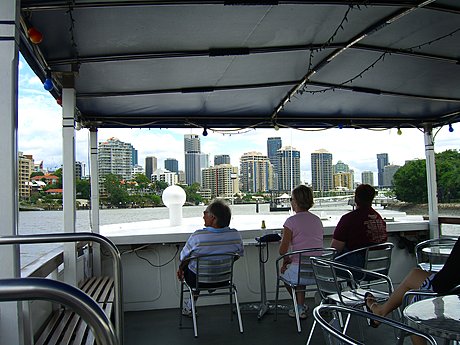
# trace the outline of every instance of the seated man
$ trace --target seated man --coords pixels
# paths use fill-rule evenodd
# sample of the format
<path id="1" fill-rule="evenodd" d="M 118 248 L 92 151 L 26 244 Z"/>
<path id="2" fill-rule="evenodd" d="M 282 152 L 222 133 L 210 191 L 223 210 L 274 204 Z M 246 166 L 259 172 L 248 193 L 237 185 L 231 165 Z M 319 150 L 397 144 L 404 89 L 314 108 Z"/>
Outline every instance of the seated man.
<path id="1" fill-rule="evenodd" d="M 331 246 L 337 250 L 339 255 L 357 249 L 376 244 L 387 242 L 387 235 L 386 224 L 378 212 L 372 208 L 372 202 L 376 193 L 375 189 L 371 186 L 367 184 L 360 184 L 355 191 L 355 197 L 356 209 L 342 216 L 334 231 Z M 343 263 L 360 267 L 364 266 L 364 257 L 348 257 L 342 261 Z"/>
<path id="2" fill-rule="evenodd" d="M 231 216 L 231 211 L 229 207 L 224 201 L 217 199 L 212 202 L 206 209 L 203 216 L 205 227 L 196 231 L 190 236 L 180 254 L 180 264 L 177 273 L 178 279 L 182 281 L 184 279 L 189 286 L 196 286 L 196 261 L 189 261 L 188 258 L 200 255 L 212 254 L 235 253 L 243 257 L 244 252 L 242 239 L 240 233 L 235 229 L 229 227 Z M 184 302 L 182 314 L 187 316 L 191 316 L 191 299 Z M 194 296 L 195 301 L 199 296 Z"/>

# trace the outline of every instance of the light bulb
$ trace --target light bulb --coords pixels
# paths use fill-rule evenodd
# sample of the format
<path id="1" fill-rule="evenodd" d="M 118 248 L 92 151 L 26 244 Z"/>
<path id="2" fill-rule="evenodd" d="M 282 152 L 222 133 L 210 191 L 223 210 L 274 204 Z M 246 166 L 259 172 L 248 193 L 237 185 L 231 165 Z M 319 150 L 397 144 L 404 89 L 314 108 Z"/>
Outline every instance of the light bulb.
<path id="1" fill-rule="evenodd" d="M 209 135 L 208 134 L 206 127 L 204 127 L 202 135 L 205 136 Z"/>
<path id="2" fill-rule="evenodd" d="M 44 83 L 43 86 L 45 90 L 50 91 L 52 90 L 54 86 L 53 85 L 52 79 L 48 77 L 49 78 L 46 78 Z"/>
<path id="3" fill-rule="evenodd" d="M 37 44 L 41 43 L 43 39 L 43 37 L 42 33 L 35 28 L 33 27 L 32 27 L 28 29 L 27 33 L 29 38 L 32 43 Z"/>
<path id="4" fill-rule="evenodd" d="M 402 132 L 400 128 L 398 127 L 397 133 L 398 135 L 402 135 Z"/>
<path id="5" fill-rule="evenodd" d="M 451 132 L 451 134 L 454 130 L 454 129 L 452 125 L 453 124 L 449 124 L 449 132 Z"/>
<path id="6" fill-rule="evenodd" d="M 62 98 L 60 97 L 56 99 L 56 102 L 57 104 L 62 106 Z"/>
<path id="7" fill-rule="evenodd" d="M 279 127 L 276 123 L 274 126 L 275 131 L 279 131 L 280 128 Z"/>
<path id="8" fill-rule="evenodd" d="M 343 129 L 343 124 L 338 124 L 338 129 Z"/>

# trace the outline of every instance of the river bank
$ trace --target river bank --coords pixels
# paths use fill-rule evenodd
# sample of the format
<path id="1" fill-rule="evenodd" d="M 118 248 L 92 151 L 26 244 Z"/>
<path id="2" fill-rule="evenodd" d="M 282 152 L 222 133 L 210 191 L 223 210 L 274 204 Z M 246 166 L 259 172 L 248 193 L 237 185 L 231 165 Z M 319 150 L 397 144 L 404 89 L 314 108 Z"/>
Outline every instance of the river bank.
<path id="1" fill-rule="evenodd" d="M 404 212 L 408 215 L 421 215 L 428 216 L 428 204 L 417 204 L 401 202 L 391 205 L 387 206 L 386 209 L 395 211 Z M 460 203 L 444 203 L 442 204 L 438 204 L 438 212 L 439 216 L 460 216 Z"/>

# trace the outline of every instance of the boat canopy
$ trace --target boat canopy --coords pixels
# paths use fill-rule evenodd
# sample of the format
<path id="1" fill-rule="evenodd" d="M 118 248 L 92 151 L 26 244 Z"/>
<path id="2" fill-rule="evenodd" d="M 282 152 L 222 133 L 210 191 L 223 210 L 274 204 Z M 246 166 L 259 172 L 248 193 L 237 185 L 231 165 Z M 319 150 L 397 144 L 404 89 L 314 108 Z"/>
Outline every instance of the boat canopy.
<path id="1" fill-rule="evenodd" d="M 64 87 L 76 88 L 76 118 L 86 128 L 120 127 L 170 128 L 187 127 L 218 128 L 372 128 L 437 127 L 458 122 L 460 117 L 460 3 L 456 0 L 422 1 L 244 1 L 66 0 L 21 0 L 20 5 L 20 52 L 43 82 L 49 77 L 53 83 L 51 93 L 59 101 Z"/>

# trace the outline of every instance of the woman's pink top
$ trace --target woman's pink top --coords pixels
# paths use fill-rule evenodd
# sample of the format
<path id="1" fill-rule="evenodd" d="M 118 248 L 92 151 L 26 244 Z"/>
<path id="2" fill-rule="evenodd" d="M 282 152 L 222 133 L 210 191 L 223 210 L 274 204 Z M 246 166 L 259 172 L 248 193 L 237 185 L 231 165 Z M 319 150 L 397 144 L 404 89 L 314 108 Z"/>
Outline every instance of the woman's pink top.
<path id="1" fill-rule="evenodd" d="M 292 231 L 291 247 L 290 251 L 312 248 L 321 248 L 324 246 L 323 241 L 324 230 L 320 218 L 308 211 L 300 212 L 288 217 L 283 226 Z M 293 263 L 298 263 L 298 255 L 291 258 Z"/>

